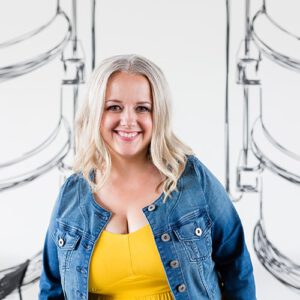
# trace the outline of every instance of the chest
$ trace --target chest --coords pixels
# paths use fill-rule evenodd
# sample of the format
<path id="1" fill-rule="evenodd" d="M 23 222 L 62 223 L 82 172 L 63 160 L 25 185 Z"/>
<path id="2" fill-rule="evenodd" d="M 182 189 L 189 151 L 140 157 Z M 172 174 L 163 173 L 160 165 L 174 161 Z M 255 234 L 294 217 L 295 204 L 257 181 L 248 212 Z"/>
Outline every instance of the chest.
<path id="1" fill-rule="evenodd" d="M 162 193 L 162 184 L 160 187 L 160 178 L 154 177 L 149 177 L 148 180 L 138 180 L 131 182 L 126 180 L 121 183 L 111 182 L 107 182 L 100 191 L 94 194 L 97 203 L 108 211 L 112 212 L 112 216 L 107 225 L 105 230 L 115 233 L 129 233 L 135 231 L 144 226 L 148 223 L 146 218 L 142 211 L 142 209 L 155 201 Z"/>

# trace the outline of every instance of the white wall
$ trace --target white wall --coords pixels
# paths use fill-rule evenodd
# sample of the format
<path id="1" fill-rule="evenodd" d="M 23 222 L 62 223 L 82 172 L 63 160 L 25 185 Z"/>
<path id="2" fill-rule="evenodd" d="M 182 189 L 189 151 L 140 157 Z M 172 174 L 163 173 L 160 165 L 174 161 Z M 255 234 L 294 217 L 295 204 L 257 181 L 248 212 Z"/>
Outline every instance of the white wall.
<path id="1" fill-rule="evenodd" d="M 190 144 L 201 160 L 224 182 L 224 112 L 225 78 L 225 1 L 177 0 L 104 0 L 97 2 L 97 60 L 116 54 L 127 53 L 142 54 L 155 62 L 163 69 L 170 83 L 174 101 L 174 130 L 186 143 Z M 60 63 L 57 59 L 50 64 L 26 76 L 0 84 L 0 163 L 29 150 L 52 130 L 57 120 L 59 101 L 59 85 L 62 72 Z M 42 246 L 51 211 L 59 186 L 59 173 L 53 170 L 30 184 L 0 194 L 0 269 L 17 264 L 34 255 Z M 288 71 L 264 59 L 262 74 L 264 82 L 264 102 L 266 121 L 272 133 L 281 141 L 299 153 L 300 143 L 297 134 L 299 130 L 299 108 L 297 82 L 299 74 Z M 298 230 L 299 188 L 266 171 L 264 189 L 265 193 L 264 210 L 268 236 L 281 251 L 300 263 Z M 0 2 L 0 43 L 40 25 L 54 13 L 56 1 L 11 0 Z M 259 215 L 259 204 L 257 195 L 247 195 L 236 207 L 244 224 L 248 246 L 253 261 L 258 299 L 270 300 L 289 299 L 299 299 L 299 295 L 274 279 L 258 262 L 252 247 L 252 232 Z M 230 90 L 230 113 L 232 140 L 231 159 L 231 169 L 234 169 L 241 141 L 242 125 L 242 89 L 235 84 L 235 55 L 244 32 L 244 2 L 235 0 L 232 4 L 232 24 Z M 295 32 L 299 32 L 298 15 L 300 4 L 295 0 L 271 2 L 270 9 L 279 20 Z M 90 68 L 90 1 L 78 0 L 79 35 L 86 51 L 88 75 Z M 49 35 L 49 39 L 34 47 L 28 47 L 28 51 L 13 52 L 0 50 L 0 66 L 29 55 L 56 41 L 56 34 Z M 38 291 L 37 287 L 24 291 L 25 299 L 35 299 Z M 62 6 L 70 13 L 71 0 L 62 0 Z M 0 173 L 1 179 L 5 177 L 5 173 Z M 8 299 L 19 299 L 13 296 Z"/>

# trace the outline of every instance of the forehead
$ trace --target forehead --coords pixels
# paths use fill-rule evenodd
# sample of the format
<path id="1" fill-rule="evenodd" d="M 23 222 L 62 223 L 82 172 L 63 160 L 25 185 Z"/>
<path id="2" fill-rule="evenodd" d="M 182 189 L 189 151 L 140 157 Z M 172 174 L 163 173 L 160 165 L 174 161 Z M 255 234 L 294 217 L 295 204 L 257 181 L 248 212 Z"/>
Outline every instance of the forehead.
<path id="1" fill-rule="evenodd" d="M 134 74 L 126 72 L 117 72 L 112 74 L 107 83 L 106 92 L 106 100 L 119 100 L 124 101 L 129 100 L 148 101 L 152 102 L 152 98 L 151 87 L 149 81 L 145 76 L 138 74 Z"/>

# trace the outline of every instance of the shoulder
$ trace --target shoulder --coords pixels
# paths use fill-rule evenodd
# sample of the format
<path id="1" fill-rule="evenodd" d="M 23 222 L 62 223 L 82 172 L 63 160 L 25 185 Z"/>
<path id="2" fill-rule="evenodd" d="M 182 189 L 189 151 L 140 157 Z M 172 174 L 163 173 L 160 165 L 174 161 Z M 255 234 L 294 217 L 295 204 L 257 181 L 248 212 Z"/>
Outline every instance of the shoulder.
<path id="1" fill-rule="evenodd" d="M 229 198 L 222 183 L 219 180 L 200 159 L 193 155 L 188 156 L 188 160 L 186 168 L 189 175 L 193 171 L 197 179 L 197 182 L 201 188 L 204 194 L 207 201 L 210 205 L 218 205 L 221 203 L 230 203 Z"/>
<path id="2" fill-rule="evenodd" d="M 186 172 L 189 173 L 194 172 L 199 180 L 200 180 L 202 184 L 205 184 L 207 180 L 210 181 L 218 181 L 216 177 L 200 159 L 194 155 L 188 155 L 187 158 L 186 168 Z"/>
<path id="3" fill-rule="evenodd" d="M 190 165 L 195 167 L 196 168 L 204 166 L 204 165 L 196 155 L 188 155 L 186 156 L 187 158 L 187 165 Z"/>
<path id="4" fill-rule="evenodd" d="M 61 187 L 58 195 L 56 201 L 52 214 L 51 220 L 56 224 L 58 222 L 64 222 L 73 226 L 77 221 L 81 214 L 80 207 L 80 202 L 82 198 L 81 195 L 81 188 L 85 185 L 81 183 L 84 181 L 82 174 L 78 173 L 74 173 L 67 178 Z"/>
<path id="5" fill-rule="evenodd" d="M 228 226 L 230 221 L 230 224 L 235 224 L 235 226 L 240 226 L 240 220 L 236 210 L 232 202 L 223 185 L 215 175 L 208 169 L 204 163 L 199 160 L 196 156 L 189 156 L 187 166 L 187 174 L 190 174 L 190 172 L 194 172 L 197 179 L 193 180 L 188 179 L 189 182 L 193 182 L 193 184 L 188 185 L 190 189 L 193 187 L 192 191 L 192 195 L 196 195 L 196 189 L 194 187 L 196 184 L 198 188 L 202 192 L 208 209 L 209 215 L 211 220 L 214 225 L 214 232 L 216 232 L 216 228 L 220 226 Z"/>
<path id="6" fill-rule="evenodd" d="M 83 178 L 82 174 L 80 173 L 74 173 L 67 177 L 60 189 L 60 193 L 63 194 L 66 192 L 69 192 L 77 188 L 77 187 L 80 183 L 80 182 Z"/>
<path id="7" fill-rule="evenodd" d="M 66 179 L 63 184 L 60 188 L 58 196 L 56 205 L 60 207 L 64 206 L 65 205 L 70 205 L 71 200 L 75 200 L 78 193 L 80 189 L 80 183 L 83 179 L 82 174 L 80 173 L 73 173 L 73 174 L 66 178 Z"/>

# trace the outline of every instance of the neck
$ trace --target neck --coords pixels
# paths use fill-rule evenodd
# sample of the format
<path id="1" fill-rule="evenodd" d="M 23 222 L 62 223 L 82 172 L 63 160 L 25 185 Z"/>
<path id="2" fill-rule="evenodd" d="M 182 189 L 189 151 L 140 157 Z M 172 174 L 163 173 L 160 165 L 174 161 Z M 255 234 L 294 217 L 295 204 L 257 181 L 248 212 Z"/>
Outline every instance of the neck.
<path id="1" fill-rule="evenodd" d="M 111 155 L 112 164 L 111 173 L 114 176 L 134 176 L 140 174 L 149 168 L 150 165 L 152 165 L 147 156 L 148 155 L 142 155 L 134 157 L 129 158 L 117 156 L 118 155 Z"/>

